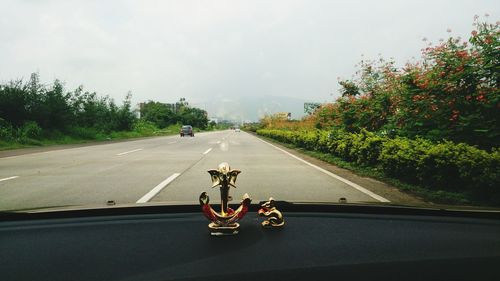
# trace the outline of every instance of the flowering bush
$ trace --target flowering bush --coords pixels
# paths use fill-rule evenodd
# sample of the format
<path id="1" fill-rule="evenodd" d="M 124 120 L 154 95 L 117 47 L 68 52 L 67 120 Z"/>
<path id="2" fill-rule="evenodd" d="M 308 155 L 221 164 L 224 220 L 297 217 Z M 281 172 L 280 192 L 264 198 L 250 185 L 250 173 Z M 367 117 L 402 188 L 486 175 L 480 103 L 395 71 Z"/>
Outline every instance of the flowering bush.
<path id="1" fill-rule="evenodd" d="M 500 26 L 498 22 L 494 24 L 479 22 L 476 17 L 474 24 L 475 28 L 472 32 L 468 42 L 462 42 L 460 38 L 450 38 L 435 46 L 431 45 L 422 50 L 422 61 L 407 64 L 403 69 L 395 68 L 395 61 L 362 61 L 356 79 L 340 81 L 342 96 L 332 104 L 324 105 L 315 112 L 316 121 L 320 127 L 332 127 L 352 132 L 359 132 L 363 129 L 394 135 L 413 137 L 419 136 L 433 140 L 447 139 L 457 142 L 464 142 L 490 148 L 500 144 L 500 92 L 499 88 L 500 78 Z"/>

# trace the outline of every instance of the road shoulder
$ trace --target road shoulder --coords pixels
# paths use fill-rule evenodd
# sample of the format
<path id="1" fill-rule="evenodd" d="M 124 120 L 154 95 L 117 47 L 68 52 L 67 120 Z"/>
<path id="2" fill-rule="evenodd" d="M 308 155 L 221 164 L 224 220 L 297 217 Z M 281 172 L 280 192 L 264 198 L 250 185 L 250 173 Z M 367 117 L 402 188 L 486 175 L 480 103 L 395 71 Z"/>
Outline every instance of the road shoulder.
<path id="1" fill-rule="evenodd" d="M 396 187 L 372 178 L 360 176 L 351 171 L 334 165 L 325 161 L 313 157 L 291 148 L 286 147 L 279 143 L 271 139 L 261 137 L 255 134 L 248 132 L 253 136 L 266 141 L 308 162 L 346 179 L 363 187 L 391 201 L 391 203 L 418 206 L 429 205 L 430 203 L 424 201 L 420 198 L 403 192 Z"/>

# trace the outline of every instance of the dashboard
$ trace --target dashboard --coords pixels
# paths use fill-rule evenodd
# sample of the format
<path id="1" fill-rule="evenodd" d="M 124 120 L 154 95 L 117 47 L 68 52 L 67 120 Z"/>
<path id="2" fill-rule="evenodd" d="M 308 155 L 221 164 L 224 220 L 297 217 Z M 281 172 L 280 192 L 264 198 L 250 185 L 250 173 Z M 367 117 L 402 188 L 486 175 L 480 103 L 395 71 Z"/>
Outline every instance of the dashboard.
<path id="1" fill-rule="evenodd" d="M 218 237 L 211 236 L 207 228 L 208 221 L 201 214 L 199 206 L 161 206 L 125 207 L 32 213 L 0 213 L 0 280 L 15 280 L 254 280 L 258 279 L 281 280 L 335 280 L 340 278 L 386 280 L 500 280 L 500 221 L 497 213 L 484 213 L 387 207 L 332 205 L 328 206 L 281 204 L 286 224 L 282 229 L 263 229 L 259 223 L 263 220 L 255 214 L 259 205 L 251 205 L 250 211 L 241 222 L 241 229 L 239 235 Z"/>

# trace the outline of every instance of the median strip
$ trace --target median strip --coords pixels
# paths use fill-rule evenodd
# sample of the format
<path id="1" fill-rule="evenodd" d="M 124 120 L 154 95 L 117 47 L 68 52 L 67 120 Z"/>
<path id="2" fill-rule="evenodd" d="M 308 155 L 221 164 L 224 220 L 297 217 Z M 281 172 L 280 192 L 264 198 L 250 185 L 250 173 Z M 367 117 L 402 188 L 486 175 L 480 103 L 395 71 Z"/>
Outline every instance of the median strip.
<path id="1" fill-rule="evenodd" d="M 210 148 L 206 150 L 203 154 L 205 155 L 209 153 L 212 149 L 213 148 Z"/>
<path id="2" fill-rule="evenodd" d="M 155 187 L 149 192 L 139 199 L 136 203 L 145 203 L 152 199 L 155 196 L 164 188 L 179 176 L 182 175 L 179 173 L 175 173 L 163 181 Z"/>
<path id="3" fill-rule="evenodd" d="M 14 179 L 20 177 L 18 176 L 13 176 L 9 177 L 0 179 L 0 182 Z"/>
<path id="4" fill-rule="evenodd" d="M 124 155 L 135 152 L 143 150 L 143 148 L 139 148 L 141 149 L 137 149 L 129 151 L 116 154 L 118 156 Z"/>

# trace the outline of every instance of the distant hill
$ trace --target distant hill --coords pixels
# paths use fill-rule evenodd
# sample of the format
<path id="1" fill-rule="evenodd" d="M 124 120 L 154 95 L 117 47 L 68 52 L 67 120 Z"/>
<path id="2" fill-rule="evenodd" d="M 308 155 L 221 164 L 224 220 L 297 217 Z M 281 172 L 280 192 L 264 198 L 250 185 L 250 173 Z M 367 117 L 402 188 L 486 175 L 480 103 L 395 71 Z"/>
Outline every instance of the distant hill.
<path id="1" fill-rule="evenodd" d="M 305 100 L 297 98 L 276 96 L 246 96 L 248 97 L 234 98 L 219 98 L 215 97 L 211 100 L 204 103 L 210 117 L 216 117 L 231 120 L 244 120 L 257 121 L 266 114 L 270 114 L 280 112 L 291 112 L 292 119 L 301 119 L 304 115 L 303 107 Z"/>

